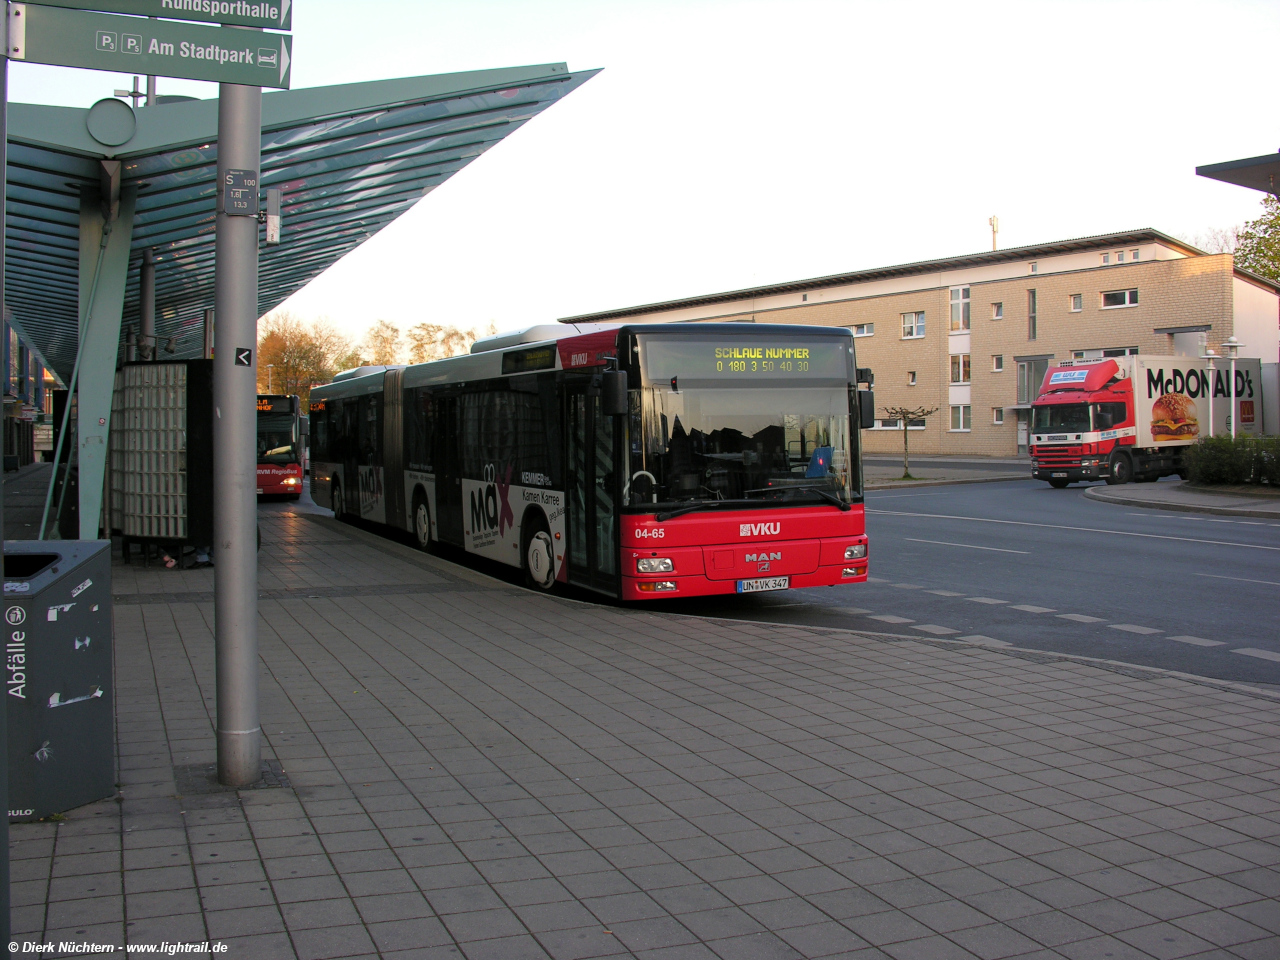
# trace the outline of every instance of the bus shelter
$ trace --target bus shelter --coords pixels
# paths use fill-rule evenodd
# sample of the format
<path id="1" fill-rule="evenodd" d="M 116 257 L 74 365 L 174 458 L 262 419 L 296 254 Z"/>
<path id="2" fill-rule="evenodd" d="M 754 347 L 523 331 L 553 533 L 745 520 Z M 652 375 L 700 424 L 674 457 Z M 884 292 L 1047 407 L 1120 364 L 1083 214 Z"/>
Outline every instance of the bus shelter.
<path id="1" fill-rule="evenodd" d="M 49 370 L 63 387 L 76 381 L 78 401 L 74 435 L 79 468 L 78 499 L 81 540 L 99 536 L 115 370 L 130 340 L 145 356 L 206 357 L 214 291 L 218 101 L 161 97 L 138 109 L 120 99 L 105 99 L 88 109 L 9 104 L 5 296 L 6 354 L 11 336 L 27 370 Z M 280 243 L 265 244 L 266 223 L 260 225 L 259 315 L 267 313 L 478 156 L 599 72 L 570 72 L 565 64 L 547 64 L 264 93 L 262 99 L 261 188 L 281 190 Z"/>

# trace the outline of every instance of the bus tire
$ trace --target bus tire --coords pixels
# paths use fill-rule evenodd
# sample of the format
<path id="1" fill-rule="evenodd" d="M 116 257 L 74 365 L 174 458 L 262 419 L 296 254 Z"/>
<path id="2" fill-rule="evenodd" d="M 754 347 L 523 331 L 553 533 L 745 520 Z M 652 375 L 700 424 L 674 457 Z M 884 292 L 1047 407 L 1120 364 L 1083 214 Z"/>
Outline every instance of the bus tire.
<path id="1" fill-rule="evenodd" d="M 1129 482 L 1132 478 L 1133 472 L 1132 463 L 1128 455 L 1123 453 L 1116 453 L 1111 456 L 1109 476 L 1105 479 L 1108 485 L 1121 485 Z"/>
<path id="2" fill-rule="evenodd" d="M 429 504 L 424 493 L 420 489 L 415 492 L 413 511 L 413 530 L 418 548 L 426 552 L 431 552 L 432 548 Z"/>
<path id="3" fill-rule="evenodd" d="M 522 525 L 522 567 L 525 583 L 529 588 L 545 592 L 551 590 L 555 584 L 554 545 L 545 520 L 540 513 L 530 512 Z"/>
<path id="4" fill-rule="evenodd" d="M 1069 485 L 1070 481 L 1063 478 L 1051 478 L 1048 482 L 1053 489 L 1064 489 Z"/>
<path id="5" fill-rule="evenodd" d="M 343 521 L 345 518 L 344 502 L 342 498 L 342 489 L 340 481 L 334 480 L 331 485 L 331 505 L 335 520 Z"/>

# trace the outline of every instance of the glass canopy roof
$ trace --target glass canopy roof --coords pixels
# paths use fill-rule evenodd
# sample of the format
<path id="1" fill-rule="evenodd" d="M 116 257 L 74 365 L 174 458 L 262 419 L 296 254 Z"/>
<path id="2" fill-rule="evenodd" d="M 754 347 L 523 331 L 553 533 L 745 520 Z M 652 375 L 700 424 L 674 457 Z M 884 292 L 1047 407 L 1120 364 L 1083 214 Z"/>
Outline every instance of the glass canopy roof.
<path id="1" fill-rule="evenodd" d="M 563 63 L 264 93 L 261 186 L 282 189 L 282 243 L 260 246 L 259 312 L 264 315 L 475 158 L 599 71 L 570 73 Z M 102 159 L 122 160 L 121 183 L 138 187 L 123 328 L 138 322 L 138 269 L 144 248 L 154 249 L 156 264 L 156 333 L 161 342 L 175 337 L 178 358 L 201 355 L 203 311 L 213 306 L 217 100 L 160 104 L 138 110 L 135 136 L 117 149 L 98 144 L 86 131 L 86 110 L 11 103 L 9 125 L 6 299 L 16 327 L 64 382 L 69 380 L 77 346 L 80 198 L 82 190 L 98 191 Z"/>

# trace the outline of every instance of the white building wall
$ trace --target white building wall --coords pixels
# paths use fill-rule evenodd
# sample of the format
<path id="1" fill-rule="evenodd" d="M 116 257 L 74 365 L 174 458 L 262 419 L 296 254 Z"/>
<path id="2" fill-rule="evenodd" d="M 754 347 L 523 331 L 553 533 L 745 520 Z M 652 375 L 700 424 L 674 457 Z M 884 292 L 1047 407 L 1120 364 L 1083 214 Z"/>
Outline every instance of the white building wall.
<path id="1" fill-rule="evenodd" d="M 1237 276 L 1233 278 L 1233 323 L 1234 335 L 1244 345 L 1239 352 L 1241 356 L 1260 358 L 1265 363 L 1280 361 L 1280 301 L 1275 293 Z"/>

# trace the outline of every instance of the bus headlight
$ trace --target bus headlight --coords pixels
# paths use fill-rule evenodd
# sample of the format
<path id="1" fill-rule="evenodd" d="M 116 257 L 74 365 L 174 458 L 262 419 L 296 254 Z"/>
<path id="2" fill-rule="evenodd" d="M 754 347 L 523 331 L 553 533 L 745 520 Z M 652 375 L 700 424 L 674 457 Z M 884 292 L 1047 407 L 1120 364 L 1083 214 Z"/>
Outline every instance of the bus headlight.
<path id="1" fill-rule="evenodd" d="M 299 478 L 293 477 L 287 477 L 282 480 L 283 485 L 290 486 L 294 486 L 299 484 L 300 482 Z"/>
<path id="2" fill-rule="evenodd" d="M 675 591 L 677 588 L 677 583 L 670 581 L 652 581 L 650 582 L 641 582 L 636 585 L 638 590 L 644 592 Z"/>
<path id="3" fill-rule="evenodd" d="M 674 565 L 672 560 L 668 558 L 652 557 L 647 558 L 641 558 L 637 560 L 637 572 L 650 574 L 655 573 L 669 573 L 674 571 Z"/>
<path id="4" fill-rule="evenodd" d="M 864 542 L 846 547 L 844 558 L 848 560 L 865 558 L 867 555 L 867 546 Z"/>

